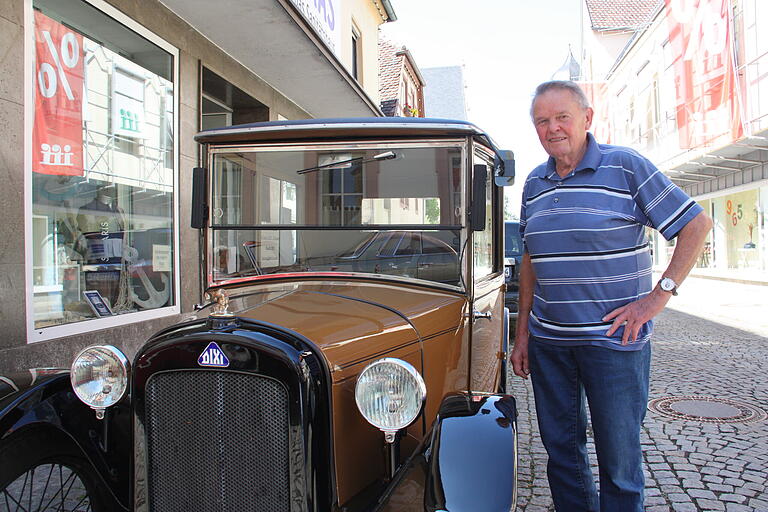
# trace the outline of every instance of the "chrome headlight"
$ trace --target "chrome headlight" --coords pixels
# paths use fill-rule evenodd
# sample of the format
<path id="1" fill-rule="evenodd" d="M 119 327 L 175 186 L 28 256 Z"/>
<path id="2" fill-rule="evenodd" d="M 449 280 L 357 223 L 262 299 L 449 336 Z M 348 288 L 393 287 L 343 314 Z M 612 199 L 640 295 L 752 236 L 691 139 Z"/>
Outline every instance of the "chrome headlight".
<path id="1" fill-rule="evenodd" d="M 419 415 L 423 407 L 426 396 L 426 387 L 423 379 L 416 369 L 410 364 L 402 360 L 393 358 L 385 358 L 373 362 L 364 369 L 359 376 L 356 384 L 355 395 L 357 406 L 361 413 L 368 422 L 386 433 L 393 433 L 411 424 Z"/>
<path id="2" fill-rule="evenodd" d="M 121 351 L 110 345 L 92 346 L 83 350 L 77 355 L 72 363 L 70 377 L 73 389 L 78 398 L 86 404 L 97 411 L 97 417 L 101 418 L 105 408 L 113 405 L 122 398 L 127 388 L 129 363 Z"/>

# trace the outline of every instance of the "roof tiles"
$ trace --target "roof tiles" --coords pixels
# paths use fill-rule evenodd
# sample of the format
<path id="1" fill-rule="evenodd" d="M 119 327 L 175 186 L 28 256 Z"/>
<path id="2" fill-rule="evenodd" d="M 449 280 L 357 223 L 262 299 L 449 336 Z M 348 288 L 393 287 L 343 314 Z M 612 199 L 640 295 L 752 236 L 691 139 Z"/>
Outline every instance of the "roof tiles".
<path id="1" fill-rule="evenodd" d="M 628 29 L 633 30 L 641 28 L 649 23 L 652 17 L 665 0 L 585 0 L 591 23 L 591 28 L 596 31 Z"/>
<path id="2" fill-rule="evenodd" d="M 400 75 L 402 68 L 402 62 L 403 56 L 397 54 L 402 48 L 383 38 L 379 40 L 379 96 L 382 103 L 392 100 L 396 100 L 399 92 L 400 79 Z"/>

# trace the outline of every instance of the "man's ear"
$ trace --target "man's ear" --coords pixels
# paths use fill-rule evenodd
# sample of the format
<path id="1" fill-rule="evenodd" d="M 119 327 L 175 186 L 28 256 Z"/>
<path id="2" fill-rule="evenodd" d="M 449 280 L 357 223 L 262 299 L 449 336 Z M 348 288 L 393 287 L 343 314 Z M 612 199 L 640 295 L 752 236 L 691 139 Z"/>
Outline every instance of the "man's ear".
<path id="1" fill-rule="evenodd" d="M 586 121 L 585 126 L 587 130 L 589 130 L 591 126 L 592 121 L 594 112 L 592 108 L 588 107 L 585 112 L 586 116 Z"/>

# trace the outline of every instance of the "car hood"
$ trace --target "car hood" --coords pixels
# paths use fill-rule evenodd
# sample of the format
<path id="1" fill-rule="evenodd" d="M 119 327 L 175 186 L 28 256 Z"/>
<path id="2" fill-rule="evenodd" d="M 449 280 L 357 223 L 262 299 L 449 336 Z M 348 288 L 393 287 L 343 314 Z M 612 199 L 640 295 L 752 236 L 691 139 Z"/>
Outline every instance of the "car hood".
<path id="1" fill-rule="evenodd" d="M 335 382 L 358 372 L 362 366 L 391 352 L 420 344 L 425 339 L 447 330 L 460 328 L 459 324 L 467 299 L 459 293 L 421 287 L 372 281 L 318 280 L 313 281 L 266 283 L 244 289 L 229 290 L 229 310 L 238 317 L 272 324 L 297 333 L 310 340 L 324 353 Z"/>
<path id="2" fill-rule="evenodd" d="M 240 321 L 240 328 L 259 330 L 259 324 L 267 324 L 298 335 L 315 345 L 330 372 L 331 385 L 330 398 L 337 497 L 340 503 L 345 503 L 380 479 L 384 466 L 381 432 L 364 420 L 355 403 L 355 388 L 358 375 L 369 363 L 384 357 L 398 358 L 413 365 L 426 381 L 428 391 L 424 412 L 420 419 L 407 427 L 401 441 L 403 454 L 415 450 L 433 420 L 444 393 L 467 386 L 466 320 L 468 311 L 466 296 L 455 291 L 384 280 L 319 276 L 311 279 L 303 275 L 300 280 L 261 281 L 227 289 L 228 308 Z M 211 311 L 210 305 L 197 313 L 197 320 L 205 318 Z"/>

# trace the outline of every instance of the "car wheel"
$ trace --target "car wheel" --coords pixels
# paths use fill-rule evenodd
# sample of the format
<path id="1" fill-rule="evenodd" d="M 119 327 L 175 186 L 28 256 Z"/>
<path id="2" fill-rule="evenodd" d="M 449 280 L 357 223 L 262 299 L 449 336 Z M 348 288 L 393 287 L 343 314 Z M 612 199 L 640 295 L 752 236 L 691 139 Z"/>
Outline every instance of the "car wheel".
<path id="1" fill-rule="evenodd" d="M 67 443 L 30 435 L 9 437 L 0 444 L 0 510 L 12 512 L 40 512 L 44 511 L 69 512 L 99 512 L 112 510 L 103 492 L 99 490 L 98 478 L 89 462 L 80 454 L 78 450 Z"/>

